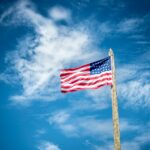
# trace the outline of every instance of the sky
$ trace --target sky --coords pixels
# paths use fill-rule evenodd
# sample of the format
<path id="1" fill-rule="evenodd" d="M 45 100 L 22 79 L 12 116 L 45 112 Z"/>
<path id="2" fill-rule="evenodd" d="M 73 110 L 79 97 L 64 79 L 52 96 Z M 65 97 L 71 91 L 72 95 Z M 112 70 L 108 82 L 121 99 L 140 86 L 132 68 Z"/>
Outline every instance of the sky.
<path id="1" fill-rule="evenodd" d="M 75 67 L 99 60 L 108 56 L 109 47 L 113 49 L 115 57 L 118 101 L 121 142 L 122 150 L 150 150 L 150 144 L 150 82 L 149 78 L 150 64 L 150 0 L 59 0 L 0 0 L 0 149 L 5 150 L 113 150 L 113 131 L 112 118 L 111 95 L 111 88 L 106 86 L 96 90 L 85 90 L 64 94 L 60 92 L 60 69 Z"/>

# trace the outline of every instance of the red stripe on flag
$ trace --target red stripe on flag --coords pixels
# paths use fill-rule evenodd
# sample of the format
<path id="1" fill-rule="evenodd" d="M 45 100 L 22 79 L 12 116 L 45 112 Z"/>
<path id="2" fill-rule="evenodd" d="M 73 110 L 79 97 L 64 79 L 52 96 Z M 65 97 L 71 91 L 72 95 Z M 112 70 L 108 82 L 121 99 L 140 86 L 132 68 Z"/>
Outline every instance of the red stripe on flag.
<path id="1" fill-rule="evenodd" d="M 68 88 L 72 87 L 76 85 L 87 86 L 93 85 L 101 82 L 110 81 L 113 79 L 111 78 L 106 77 L 103 79 L 90 80 L 86 81 L 80 81 L 80 80 L 72 84 L 71 82 L 71 84 L 65 83 L 63 83 L 61 87 L 64 88 Z"/>
<path id="2" fill-rule="evenodd" d="M 99 86 L 94 87 L 90 88 L 92 87 L 80 88 L 75 88 L 71 90 L 72 89 L 61 89 L 61 92 L 65 93 L 72 92 L 80 90 L 89 89 L 96 89 L 106 85 L 112 86 L 112 81 L 111 83 L 107 83 L 99 85 Z"/>
<path id="3" fill-rule="evenodd" d="M 110 71 L 108 71 L 100 74 L 90 75 L 90 72 L 89 72 L 86 74 L 80 73 L 80 72 L 77 74 L 73 74 L 67 77 L 63 78 L 61 78 L 61 83 L 65 82 L 69 82 L 70 83 L 74 81 L 83 80 L 87 80 L 94 79 L 92 80 L 99 78 L 107 76 L 111 76 L 112 74 L 112 72 Z"/>

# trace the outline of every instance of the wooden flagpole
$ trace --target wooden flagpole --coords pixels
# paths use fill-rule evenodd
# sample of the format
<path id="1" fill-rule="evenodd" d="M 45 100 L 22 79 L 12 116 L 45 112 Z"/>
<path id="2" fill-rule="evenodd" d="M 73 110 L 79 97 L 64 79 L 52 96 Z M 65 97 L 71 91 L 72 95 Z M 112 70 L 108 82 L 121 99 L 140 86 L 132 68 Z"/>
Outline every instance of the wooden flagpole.
<path id="1" fill-rule="evenodd" d="M 111 61 L 112 73 L 113 84 L 111 88 L 112 98 L 112 110 L 113 124 L 114 140 L 114 149 L 117 150 L 121 150 L 120 137 L 119 121 L 118 108 L 117 95 L 116 88 L 116 84 L 115 69 L 114 55 L 112 49 L 110 49 L 109 52 L 109 56 L 111 57 Z"/>

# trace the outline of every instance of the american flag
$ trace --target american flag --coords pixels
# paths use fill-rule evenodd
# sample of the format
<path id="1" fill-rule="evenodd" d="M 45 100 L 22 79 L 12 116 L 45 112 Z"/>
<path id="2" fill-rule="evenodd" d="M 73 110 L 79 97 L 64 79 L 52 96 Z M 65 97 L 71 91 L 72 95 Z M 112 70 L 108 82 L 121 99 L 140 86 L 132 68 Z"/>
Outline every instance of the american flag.
<path id="1" fill-rule="evenodd" d="M 79 90 L 88 89 L 96 89 L 105 85 L 112 85 L 112 75 L 111 62 L 110 57 L 107 57 L 103 59 L 92 63 L 88 64 L 75 68 L 73 68 L 61 70 L 60 76 L 61 80 L 61 92 L 65 93 Z"/>

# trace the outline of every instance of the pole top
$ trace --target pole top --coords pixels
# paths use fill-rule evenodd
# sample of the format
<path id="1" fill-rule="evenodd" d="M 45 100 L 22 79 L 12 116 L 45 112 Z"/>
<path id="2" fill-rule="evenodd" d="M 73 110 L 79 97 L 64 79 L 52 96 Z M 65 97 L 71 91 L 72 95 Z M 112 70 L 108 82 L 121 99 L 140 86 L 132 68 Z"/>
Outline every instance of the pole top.
<path id="1" fill-rule="evenodd" d="M 110 47 L 109 52 L 109 56 L 113 56 L 114 54 L 112 49 Z"/>

